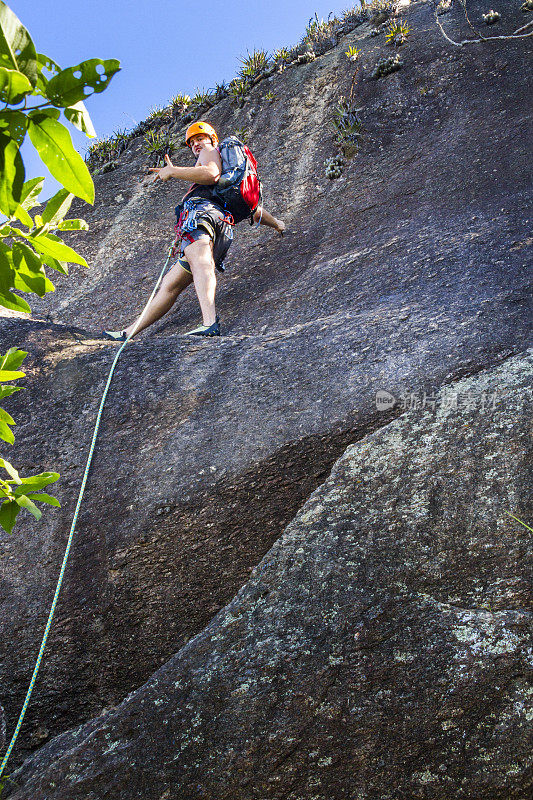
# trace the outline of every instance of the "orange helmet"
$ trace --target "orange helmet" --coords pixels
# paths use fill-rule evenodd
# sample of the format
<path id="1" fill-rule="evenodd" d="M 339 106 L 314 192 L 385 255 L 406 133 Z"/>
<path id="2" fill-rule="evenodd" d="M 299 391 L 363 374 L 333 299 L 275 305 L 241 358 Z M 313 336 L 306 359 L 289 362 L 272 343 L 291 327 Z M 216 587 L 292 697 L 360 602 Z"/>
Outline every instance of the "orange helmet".
<path id="1" fill-rule="evenodd" d="M 186 132 L 186 144 L 190 147 L 189 141 L 192 136 L 203 133 L 211 137 L 211 140 L 214 147 L 218 146 L 218 137 L 214 128 L 207 122 L 200 121 L 194 123 L 189 126 Z"/>

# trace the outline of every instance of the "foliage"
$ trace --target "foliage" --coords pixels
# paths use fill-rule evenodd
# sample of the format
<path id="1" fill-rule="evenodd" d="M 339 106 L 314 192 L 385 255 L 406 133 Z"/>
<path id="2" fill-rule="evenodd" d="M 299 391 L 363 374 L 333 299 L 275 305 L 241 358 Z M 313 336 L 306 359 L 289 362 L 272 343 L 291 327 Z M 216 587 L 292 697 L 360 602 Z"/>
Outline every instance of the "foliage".
<path id="1" fill-rule="evenodd" d="M 355 62 L 359 57 L 361 50 L 354 47 L 350 46 L 348 50 L 349 51 L 345 51 L 345 55 L 349 58 L 348 59 Z"/>
<path id="2" fill-rule="evenodd" d="M 324 163 L 326 167 L 326 175 L 329 179 L 333 179 L 341 177 L 343 169 L 343 160 L 341 156 L 337 156 L 326 159 Z"/>
<path id="3" fill-rule="evenodd" d="M 148 154 L 152 155 L 152 160 L 154 164 L 157 164 L 169 147 L 169 136 L 160 131 L 149 130 L 144 136 L 143 145 L 143 151 Z"/>
<path id="4" fill-rule="evenodd" d="M 90 137 L 96 134 L 83 101 L 89 96 L 103 91 L 119 68 L 119 61 L 94 59 L 63 69 L 48 56 L 38 53 L 29 33 L 9 7 L 0 0 L 0 99 L 5 103 L 0 115 L 0 210 L 7 218 L 0 226 L 0 306 L 19 312 L 31 313 L 30 305 L 17 292 L 42 296 L 56 289 L 45 270 L 54 270 L 64 275 L 68 274 L 67 263 L 87 265 L 86 261 L 62 241 L 56 232 L 88 229 L 87 223 L 79 219 L 65 219 L 75 195 L 91 204 L 94 199 L 94 185 L 86 165 L 73 146 L 69 131 L 60 121 L 60 116 Z M 59 505 L 57 500 L 41 490 L 59 478 L 58 473 L 48 473 L 22 478 L 8 460 L 0 457 L 0 526 L 11 533 L 20 508 L 27 509 L 37 520 L 42 515 L 35 502 Z M 48 202 L 40 214 L 29 214 L 38 204 L 44 178 L 25 179 L 25 169 L 20 149 L 27 135 L 43 162 L 62 187 Z M 19 368 L 28 353 L 11 347 L 0 359 L 0 401 L 22 388 L 11 384 L 25 375 Z M 14 443 L 13 427 L 15 422 L 4 409 L 0 409 L 0 439 L 10 445 Z"/>
<path id="5" fill-rule="evenodd" d="M 359 23 L 363 21 L 367 16 L 366 11 L 366 3 L 362 2 L 360 6 L 353 6 L 345 10 L 342 15 L 341 19 L 341 23 Z"/>
<path id="6" fill-rule="evenodd" d="M 194 108 L 198 108 L 204 105 L 209 103 L 210 99 L 210 94 L 209 90 L 202 88 L 203 89 L 197 88 L 190 102 L 190 106 Z"/>
<path id="7" fill-rule="evenodd" d="M 336 133 L 335 141 L 342 149 L 345 156 L 352 156 L 356 152 L 359 140 L 362 135 L 362 124 L 357 115 L 357 110 L 352 107 L 351 101 L 341 96 L 338 102 L 334 109 L 333 116 L 333 123 Z"/>
<path id="8" fill-rule="evenodd" d="M 521 11 L 524 12 L 533 11 L 533 0 L 525 0 L 521 7 Z"/>
<path id="9" fill-rule="evenodd" d="M 219 100 L 227 96 L 228 92 L 228 88 L 224 80 L 222 83 L 216 83 L 214 90 L 214 96 L 215 100 Z"/>
<path id="10" fill-rule="evenodd" d="M 242 64 L 239 74 L 241 78 L 252 79 L 259 73 L 267 68 L 269 64 L 268 52 L 262 49 L 258 50 L 254 50 L 251 54 L 247 51 L 247 56 L 243 58 L 239 58 L 240 63 Z"/>
<path id="11" fill-rule="evenodd" d="M 61 506 L 56 498 L 42 491 L 46 486 L 58 480 L 60 474 L 53 472 L 46 472 L 24 478 L 21 478 L 18 472 L 9 461 L 0 457 L 0 466 L 7 474 L 7 478 L 0 476 L 0 524 L 7 533 L 11 533 L 20 510 L 24 508 L 38 520 L 43 515 L 35 502 L 39 502 L 55 506 Z M 0 359 L 0 382 L 12 383 L 26 374 L 19 369 L 27 353 L 12 346 Z M 0 409 L 0 438 L 11 444 L 15 441 L 11 426 L 15 426 L 15 421 L 4 409 Z M 21 387 L 10 385 L 0 385 L 0 400 L 20 390 Z"/>
<path id="12" fill-rule="evenodd" d="M 290 61 L 291 56 L 289 50 L 285 47 L 277 49 L 273 52 L 272 57 L 272 61 L 277 65 L 282 65 Z"/>
<path id="13" fill-rule="evenodd" d="M 268 101 L 269 102 L 273 102 L 275 98 L 274 94 L 271 90 L 264 95 L 264 99 Z"/>
<path id="14" fill-rule="evenodd" d="M 304 38 L 304 42 L 312 43 L 318 40 L 324 35 L 329 33 L 332 23 L 330 20 L 332 13 L 331 11 L 327 21 L 318 18 L 316 11 L 313 17 L 310 19 L 306 28 L 306 32 Z"/>
<path id="15" fill-rule="evenodd" d="M 371 75 L 371 78 L 378 79 L 399 70 L 403 65 L 403 60 L 402 62 L 398 53 L 397 55 L 386 58 L 380 59 L 377 63 Z"/>
<path id="16" fill-rule="evenodd" d="M 117 158 L 126 150 L 133 136 L 124 129 L 115 131 L 110 137 L 98 139 L 88 148 L 85 159 L 86 163 L 91 167 L 95 166 L 99 163 L 110 161 Z"/>
<path id="17" fill-rule="evenodd" d="M 249 88 L 249 82 L 245 79 L 241 78 L 232 80 L 229 85 L 228 93 L 231 98 L 236 101 L 237 105 L 241 108 L 244 103 L 245 98 Z"/>
<path id="18" fill-rule="evenodd" d="M 147 122 L 152 123 L 160 123 L 169 122 L 171 117 L 171 107 L 166 107 L 156 106 L 151 109 L 149 114 L 147 118 Z"/>
<path id="19" fill-rule="evenodd" d="M 384 23 L 395 10 L 395 4 L 394 0 L 374 0 L 368 6 L 371 21 L 374 25 Z"/>
<path id="20" fill-rule="evenodd" d="M 386 43 L 389 45 L 393 45 L 400 46 L 406 42 L 410 32 L 409 26 L 401 20 L 391 20 L 387 26 L 386 39 Z"/>
<path id="21" fill-rule="evenodd" d="M 240 128 L 235 130 L 234 135 L 244 144 L 248 144 L 249 142 L 249 130 L 246 128 Z"/>
<path id="22" fill-rule="evenodd" d="M 169 102 L 172 115 L 175 118 L 180 116 L 186 112 L 191 103 L 191 99 L 189 95 L 182 95 L 181 93 L 172 97 Z"/>

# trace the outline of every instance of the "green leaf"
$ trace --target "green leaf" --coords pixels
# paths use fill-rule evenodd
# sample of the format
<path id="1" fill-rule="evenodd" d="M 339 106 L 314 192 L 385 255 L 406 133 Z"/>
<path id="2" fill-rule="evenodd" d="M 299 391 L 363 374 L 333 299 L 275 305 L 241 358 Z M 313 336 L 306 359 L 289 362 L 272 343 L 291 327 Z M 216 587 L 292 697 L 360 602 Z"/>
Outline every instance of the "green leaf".
<path id="1" fill-rule="evenodd" d="M 37 475 L 21 479 L 21 489 L 15 489 L 15 493 L 19 491 L 26 492 L 30 492 L 39 491 L 48 485 L 57 481 L 60 477 L 59 473 L 49 472 L 45 472 Z"/>
<path id="2" fill-rule="evenodd" d="M 5 215 L 9 217 L 13 216 L 20 202 L 23 183 L 25 175 L 24 166 L 20 153 L 18 143 L 12 139 L 5 135 L 0 135 L 0 209 Z"/>
<path id="3" fill-rule="evenodd" d="M 88 112 L 83 102 L 81 101 L 69 107 L 64 109 L 64 114 L 68 121 L 81 131 L 91 138 L 96 137 L 96 132 Z"/>
<path id="4" fill-rule="evenodd" d="M 60 502 L 54 497 L 46 493 L 32 493 L 30 496 L 32 500 L 37 500 L 48 504 L 57 507 L 61 507 Z"/>
<path id="5" fill-rule="evenodd" d="M 0 421 L 2 421 L 8 424 L 9 425 L 16 425 L 15 421 L 4 409 L 0 408 Z"/>
<path id="6" fill-rule="evenodd" d="M 25 376 L 25 373 L 20 371 L 11 371 L 0 369 L 0 381 L 8 381 L 17 380 L 20 378 Z"/>
<path id="7" fill-rule="evenodd" d="M 0 114 L 0 134 L 6 136 L 14 141 L 21 147 L 25 137 L 28 123 L 26 115 L 21 111 L 2 111 Z"/>
<path id="8" fill-rule="evenodd" d="M 59 118 L 61 113 L 59 109 L 50 107 L 45 107 L 43 108 L 29 111 L 28 116 L 31 118 L 37 115 L 37 116 L 44 115 L 57 121 Z"/>
<path id="9" fill-rule="evenodd" d="M 27 120 L 25 114 L 19 111 L 5 112 L 0 112 L 0 209 L 7 216 L 12 216 L 21 200 L 25 174 L 23 161 L 20 155 L 19 148 L 25 138 L 27 126 Z"/>
<path id="10" fill-rule="evenodd" d="M 79 264 L 87 267 L 88 265 L 85 259 L 68 246 L 61 242 L 56 241 L 48 235 L 43 235 L 38 237 L 28 236 L 27 238 L 36 250 L 44 255 L 49 256 L 58 260 Z"/>
<path id="11" fill-rule="evenodd" d="M 25 313 L 31 313 L 31 308 L 25 300 L 9 291 L 5 290 L 0 290 L 0 305 L 8 309 Z M 0 373 L 0 380 L 12 380 L 10 379 L 1 377 L 2 373 Z"/>
<path id="12" fill-rule="evenodd" d="M 66 220 L 63 220 L 58 223 L 57 228 L 62 231 L 85 230 L 85 231 L 89 230 L 89 225 L 82 219 L 70 219 Z"/>
<path id="13" fill-rule="evenodd" d="M 16 347 L 12 347 L 2 356 L 0 356 L 0 370 L 10 370 L 17 369 L 22 363 L 28 355 L 27 351 L 20 350 Z"/>
<path id="14" fill-rule="evenodd" d="M 31 141 L 50 172 L 66 189 L 82 199 L 92 204 L 94 200 L 94 185 L 89 172 L 83 160 L 73 147 L 69 131 L 60 123 L 51 117 L 40 112 L 30 112 L 28 130 Z"/>
<path id="15" fill-rule="evenodd" d="M 106 88 L 114 75 L 120 68 L 120 62 L 115 59 L 102 60 L 96 58 L 85 61 L 78 65 L 64 69 L 49 81 L 46 90 L 46 96 L 55 106 L 64 107 L 70 107 L 86 98 L 94 93 L 100 93 Z"/>
<path id="16" fill-rule="evenodd" d="M 20 509 L 16 502 L 12 501 L 4 501 L 0 507 L 0 524 L 7 533 L 11 533 L 14 527 L 15 521 Z"/>
<path id="17" fill-rule="evenodd" d="M 45 97 L 48 83 L 49 83 L 49 79 L 43 74 L 42 70 L 45 69 L 56 74 L 61 71 L 61 67 L 52 59 L 44 54 L 37 53 L 37 60 L 40 70 L 35 88 L 36 93 L 40 94 Z"/>
<path id="18" fill-rule="evenodd" d="M 43 265 L 42 257 L 38 256 L 32 249 L 23 243 L 16 241 L 13 245 L 13 260 L 17 271 L 15 275 L 14 288 L 22 291 L 35 293 L 42 297 L 48 292 L 55 291 L 54 285 L 46 276 Z"/>
<path id="19" fill-rule="evenodd" d="M 0 241 L 0 287 L 9 288 L 12 284 L 10 283 L 13 264 L 11 249 L 2 241 Z"/>
<path id="20" fill-rule="evenodd" d="M 16 392 L 21 390 L 22 387 L 8 386 L 0 386 L 0 401 L 7 397 Z"/>
<path id="21" fill-rule="evenodd" d="M 18 471 L 7 461 L 1 458 L 0 459 L 0 467 L 3 467 L 17 484 L 21 484 L 21 480 Z"/>
<path id="22" fill-rule="evenodd" d="M 42 68 L 46 68 L 49 72 L 53 72 L 56 74 L 60 72 L 61 68 L 53 59 L 45 54 L 37 53 L 37 60 L 41 67 Z"/>
<path id="23" fill-rule="evenodd" d="M 23 224 L 27 227 L 31 229 L 35 223 L 31 217 L 20 203 L 15 210 L 13 216 L 19 220 Z"/>
<path id="24" fill-rule="evenodd" d="M 16 497 L 15 501 L 21 508 L 25 508 L 27 510 L 38 520 L 42 517 L 42 513 L 33 502 L 30 498 L 23 494 Z"/>
<path id="25" fill-rule="evenodd" d="M 0 98 L 3 102 L 15 105 L 22 101 L 24 95 L 32 91 L 32 85 L 26 76 L 20 72 L 16 70 L 9 69 L 5 67 L 0 67 Z"/>
<path id="26" fill-rule="evenodd" d="M 14 434 L 6 423 L 0 420 L 0 439 L 2 439 L 10 444 L 14 444 Z"/>
<path id="27" fill-rule="evenodd" d="M 24 269 L 32 273 L 44 273 L 41 258 L 27 245 L 18 241 L 14 241 L 12 251 L 14 264 L 17 270 Z"/>
<path id="28" fill-rule="evenodd" d="M 64 275 L 68 275 L 68 269 L 65 263 L 53 258 L 50 256 L 42 255 L 45 265 L 59 272 Z"/>
<path id="29" fill-rule="evenodd" d="M 45 178 L 40 177 L 28 180 L 24 183 L 22 191 L 21 204 L 23 208 L 27 211 L 35 207 L 39 202 L 37 199 L 43 187 Z"/>
<path id="30" fill-rule="evenodd" d="M 55 287 L 47 279 L 45 275 L 37 275 L 19 271 L 15 273 L 14 284 L 14 289 L 27 293 L 37 294 L 40 298 L 44 297 L 47 292 L 54 291 Z"/>
<path id="31" fill-rule="evenodd" d="M 49 199 L 45 209 L 42 214 L 42 219 L 44 223 L 49 223 L 53 225 L 62 220 L 69 210 L 74 198 L 74 195 L 65 189 L 60 189 L 54 196 Z"/>
<path id="32" fill-rule="evenodd" d="M 37 60 L 37 54 L 30 34 L 10 8 L 2 2 L 0 6 L 0 65 L 9 69 L 18 70 L 26 75 L 32 86 L 36 85 L 38 75 L 41 68 Z"/>

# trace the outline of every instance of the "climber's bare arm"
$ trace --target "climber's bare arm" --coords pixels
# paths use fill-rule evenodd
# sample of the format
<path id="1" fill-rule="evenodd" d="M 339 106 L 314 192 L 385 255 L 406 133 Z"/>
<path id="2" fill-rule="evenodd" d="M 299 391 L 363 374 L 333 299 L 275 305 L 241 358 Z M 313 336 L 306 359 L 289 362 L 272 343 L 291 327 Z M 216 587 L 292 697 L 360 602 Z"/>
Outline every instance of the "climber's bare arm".
<path id="1" fill-rule="evenodd" d="M 155 173 L 151 182 L 159 180 L 165 181 L 174 178 L 204 185 L 211 185 L 217 182 L 221 174 L 221 162 L 219 153 L 215 150 L 209 150 L 203 149 L 200 153 L 199 157 L 194 167 L 179 167 L 173 165 L 168 155 L 165 153 L 165 166 L 161 168 L 150 168 L 151 172 Z"/>

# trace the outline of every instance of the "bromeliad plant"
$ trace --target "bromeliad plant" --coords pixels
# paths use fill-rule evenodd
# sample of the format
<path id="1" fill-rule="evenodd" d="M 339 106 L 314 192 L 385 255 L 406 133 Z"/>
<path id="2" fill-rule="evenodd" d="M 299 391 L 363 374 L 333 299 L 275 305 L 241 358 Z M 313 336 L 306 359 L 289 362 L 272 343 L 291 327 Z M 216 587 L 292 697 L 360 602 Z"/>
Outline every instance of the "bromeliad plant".
<path id="1" fill-rule="evenodd" d="M 409 26 L 402 20 L 392 20 L 387 27 L 386 38 L 386 44 L 391 45 L 400 46 L 406 42 L 410 32 Z"/>
<path id="2" fill-rule="evenodd" d="M 185 95 L 180 93 L 171 98 L 170 102 L 170 106 L 171 112 L 173 118 L 177 118 L 186 112 L 191 103 L 191 99 L 189 95 Z"/>
<path id="3" fill-rule="evenodd" d="M 352 46 L 350 46 L 348 50 L 349 51 L 345 51 L 345 55 L 347 56 L 349 60 L 354 62 L 358 59 L 361 52 L 361 50 L 356 48 Z"/>
<path id="4" fill-rule="evenodd" d="M 211 96 L 209 90 L 197 88 L 189 104 L 192 109 L 196 109 L 210 102 L 210 98 Z"/>
<path id="5" fill-rule="evenodd" d="M 229 96 L 235 101 L 238 107 L 242 107 L 244 105 L 245 99 L 249 89 L 249 84 L 247 80 L 243 78 L 239 79 L 235 79 L 230 82 L 228 92 Z"/>
<path id="6" fill-rule="evenodd" d="M 269 58 L 267 53 L 264 49 L 255 50 L 251 53 L 247 52 L 247 56 L 239 59 L 242 66 L 239 73 L 240 77 L 246 79 L 252 79 L 259 73 L 267 68 L 269 64 Z"/>
<path id="7" fill-rule="evenodd" d="M 164 153 L 168 151 L 170 143 L 169 136 L 160 131 L 149 130 L 144 137 L 143 144 L 143 148 L 144 152 L 151 155 L 151 162 L 155 166 L 158 164 Z"/>
<path id="8" fill-rule="evenodd" d="M 318 41 L 322 37 L 329 34 L 333 21 L 329 20 L 333 13 L 331 11 L 327 21 L 318 18 L 316 11 L 313 17 L 310 19 L 306 28 L 306 32 L 303 41 L 305 43 L 309 43 L 312 45 Z"/>
<path id="9" fill-rule="evenodd" d="M 48 56 L 38 53 L 29 33 L 9 7 L 0 0 L 0 99 L 5 104 L 0 111 L 0 209 L 6 220 L 0 223 L 0 306 L 19 312 L 31 313 L 30 305 L 17 292 L 42 296 L 55 289 L 46 270 L 68 274 L 68 262 L 87 266 L 85 259 L 64 243 L 56 233 L 63 231 L 87 230 L 87 224 L 81 219 L 65 219 L 75 195 L 88 203 L 94 202 L 94 185 L 86 165 L 73 146 L 70 134 L 60 117 L 92 138 L 96 135 L 84 102 L 87 97 L 103 91 L 119 68 L 119 61 L 94 59 L 63 69 Z M 40 491 L 59 477 L 56 473 L 46 473 L 22 478 L 10 462 L 2 457 L 0 461 L 0 526 L 10 533 L 21 508 L 25 508 L 38 519 L 42 515 L 34 501 L 58 505 L 57 500 Z M 24 164 L 20 149 L 27 135 L 51 174 L 63 187 L 48 202 L 40 214 L 30 214 L 38 204 L 44 178 L 26 179 Z M 21 388 L 10 384 L 25 375 L 19 369 L 27 353 L 11 347 L 0 359 L 0 401 Z M 13 417 L 0 408 L 0 439 L 10 445 L 14 444 Z"/>
<path id="10" fill-rule="evenodd" d="M 291 55 L 289 51 L 285 46 L 274 51 L 272 55 L 272 60 L 274 64 L 278 67 L 282 67 L 288 63 L 291 59 Z"/>
<path id="11" fill-rule="evenodd" d="M 248 144 L 249 142 L 249 131 L 248 129 L 243 127 L 235 130 L 234 135 L 244 144 Z"/>
<path id="12" fill-rule="evenodd" d="M 350 157 L 354 155 L 357 150 L 360 139 L 362 135 L 362 124 L 357 115 L 357 109 L 353 108 L 351 100 L 344 97 L 340 97 L 333 111 L 333 125 L 336 131 L 335 140 L 345 156 Z"/>

